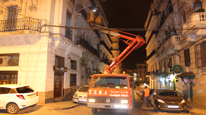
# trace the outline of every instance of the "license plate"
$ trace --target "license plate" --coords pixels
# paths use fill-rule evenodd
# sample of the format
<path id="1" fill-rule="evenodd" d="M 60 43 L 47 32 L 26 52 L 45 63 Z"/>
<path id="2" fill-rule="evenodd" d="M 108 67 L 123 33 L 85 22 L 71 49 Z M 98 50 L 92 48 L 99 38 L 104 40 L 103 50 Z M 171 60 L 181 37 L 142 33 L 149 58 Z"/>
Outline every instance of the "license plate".
<path id="1" fill-rule="evenodd" d="M 35 97 L 35 95 L 30 95 L 29 98 Z"/>
<path id="2" fill-rule="evenodd" d="M 179 106 L 175 105 L 168 105 L 168 108 L 179 108 Z"/>
<path id="3" fill-rule="evenodd" d="M 79 101 L 83 101 L 86 102 L 88 100 L 84 99 L 79 99 Z"/>

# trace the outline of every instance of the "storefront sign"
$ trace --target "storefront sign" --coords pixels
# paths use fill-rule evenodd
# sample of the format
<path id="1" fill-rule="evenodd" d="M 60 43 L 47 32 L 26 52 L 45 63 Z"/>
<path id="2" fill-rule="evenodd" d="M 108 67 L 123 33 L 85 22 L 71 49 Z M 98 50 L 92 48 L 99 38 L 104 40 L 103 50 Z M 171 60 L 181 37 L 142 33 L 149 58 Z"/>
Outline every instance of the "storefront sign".
<path id="1" fill-rule="evenodd" d="M 173 68 L 173 72 L 177 73 L 181 73 L 183 71 L 183 67 L 180 65 L 174 65 Z"/>

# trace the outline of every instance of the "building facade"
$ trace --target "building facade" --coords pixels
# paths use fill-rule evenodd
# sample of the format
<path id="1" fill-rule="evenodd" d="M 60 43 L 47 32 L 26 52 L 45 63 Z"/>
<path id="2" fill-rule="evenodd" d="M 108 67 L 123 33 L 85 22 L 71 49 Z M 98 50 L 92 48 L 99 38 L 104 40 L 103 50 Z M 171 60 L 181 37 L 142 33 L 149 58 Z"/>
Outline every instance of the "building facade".
<path id="1" fill-rule="evenodd" d="M 205 105 L 205 91 L 206 93 L 205 81 L 206 77 L 204 73 L 205 67 L 205 58 L 203 58 L 205 54 L 204 50 L 205 36 L 205 14 L 206 2 L 202 0 L 154 0 L 150 8 L 147 19 L 145 23 L 146 34 L 145 34 L 147 45 L 146 49 L 148 58 L 147 62 L 148 66 L 148 70 L 150 73 L 150 85 L 154 88 L 160 88 L 173 89 L 177 91 L 181 94 L 184 94 L 184 98 L 189 101 L 192 101 L 196 103 L 201 105 Z"/>
<path id="2" fill-rule="evenodd" d="M 98 1 L 88 0 L 44 0 L 40 1 L 36 0 L 0 0 L 0 84 L 28 84 L 39 93 L 40 100 L 39 103 L 45 103 L 55 101 L 55 98 L 65 99 L 71 92 L 71 90 L 75 89 L 79 86 L 86 84 L 88 76 L 105 68 L 99 65 L 102 53 L 99 53 L 102 48 L 100 48 L 101 44 L 101 40 L 109 41 L 108 38 L 103 37 L 107 35 L 102 35 L 98 32 L 91 29 L 86 30 L 84 29 L 77 30 L 70 27 L 92 28 L 86 21 L 87 17 L 88 7 L 94 4 L 98 6 Z M 108 25 L 106 18 L 102 12 L 102 23 L 105 23 L 104 27 Z M 111 43 L 104 43 L 107 45 L 111 47 Z M 110 59 L 112 54 L 110 55 L 105 55 Z"/>

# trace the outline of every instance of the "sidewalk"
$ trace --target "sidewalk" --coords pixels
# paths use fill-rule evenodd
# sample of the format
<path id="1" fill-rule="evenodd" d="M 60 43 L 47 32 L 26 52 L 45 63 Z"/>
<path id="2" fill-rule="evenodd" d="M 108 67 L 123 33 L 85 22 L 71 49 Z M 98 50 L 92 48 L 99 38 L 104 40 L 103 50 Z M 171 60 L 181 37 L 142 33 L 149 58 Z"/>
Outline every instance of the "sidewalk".
<path id="1" fill-rule="evenodd" d="M 196 115 L 206 115 L 206 106 L 202 106 L 194 103 L 192 102 L 187 101 L 189 102 L 187 102 L 189 113 L 192 113 Z"/>
<path id="2" fill-rule="evenodd" d="M 41 114 L 39 115 L 43 114 L 46 115 L 57 114 L 62 115 L 66 114 L 64 115 L 72 115 L 68 113 L 64 113 L 64 114 L 62 112 L 64 110 L 69 110 L 74 108 L 80 105 L 78 104 L 76 104 L 71 101 L 62 101 L 60 102 L 49 103 L 43 104 L 37 104 L 36 106 L 27 108 L 20 111 L 19 112 L 18 114 L 25 114 L 32 115 Z M 4 112 L 2 113 L 6 113 L 8 112 Z"/>

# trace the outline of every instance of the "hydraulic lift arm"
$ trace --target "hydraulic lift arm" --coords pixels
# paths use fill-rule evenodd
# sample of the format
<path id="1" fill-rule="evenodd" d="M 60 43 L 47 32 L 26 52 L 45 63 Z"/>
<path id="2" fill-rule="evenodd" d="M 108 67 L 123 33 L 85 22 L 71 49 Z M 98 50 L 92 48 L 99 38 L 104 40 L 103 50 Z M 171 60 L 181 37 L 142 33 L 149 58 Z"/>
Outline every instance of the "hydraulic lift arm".
<path id="1" fill-rule="evenodd" d="M 139 48 L 145 44 L 145 41 L 141 36 L 132 34 L 125 32 L 113 29 L 105 28 L 107 27 L 98 26 L 94 25 L 96 26 L 93 26 L 93 28 L 98 30 L 103 33 L 118 37 L 119 38 L 123 38 L 123 41 L 128 45 L 124 51 L 122 52 L 121 53 L 109 66 L 105 68 L 107 73 L 107 74 L 111 74 L 114 69 L 130 54 L 133 50 Z M 122 33 L 124 34 L 121 34 Z M 131 36 L 133 37 L 130 37 Z"/>

